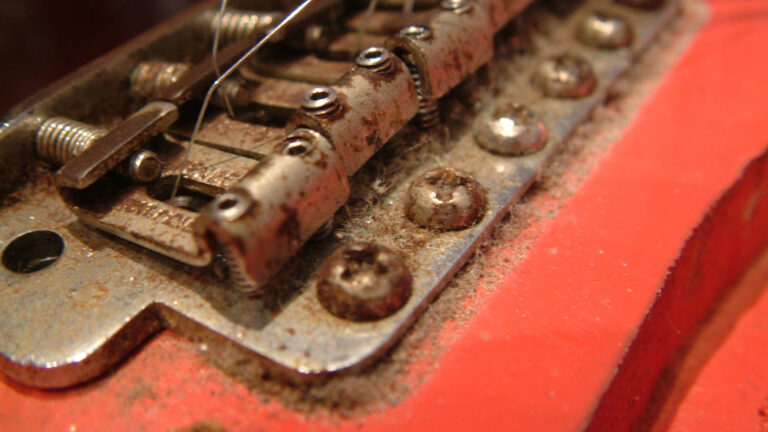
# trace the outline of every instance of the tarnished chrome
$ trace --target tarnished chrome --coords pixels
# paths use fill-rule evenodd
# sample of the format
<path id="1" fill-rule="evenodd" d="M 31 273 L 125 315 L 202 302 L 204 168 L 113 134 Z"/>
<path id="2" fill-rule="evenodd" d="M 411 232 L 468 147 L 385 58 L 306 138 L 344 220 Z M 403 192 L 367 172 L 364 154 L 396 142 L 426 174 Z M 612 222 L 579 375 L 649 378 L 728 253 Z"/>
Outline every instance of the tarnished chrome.
<path id="1" fill-rule="evenodd" d="M 386 67 L 390 64 L 391 54 L 386 48 L 380 47 L 370 47 L 360 52 L 356 59 L 356 63 L 358 66 L 370 68 L 382 68 Z"/>
<path id="2" fill-rule="evenodd" d="M 629 45 L 632 41 L 633 34 L 631 26 L 623 17 L 615 14 L 611 14 L 600 11 L 595 11 L 585 17 L 577 29 L 576 34 L 580 41 L 588 45 L 606 49 L 613 49 Z"/>
<path id="3" fill-rule="evenodd" d="M 36 132 L 35 138 L 37 154 L 46 159 L 58 165 L 62 165 L 87 149 L 95 139 L 100 137 L 106 133 L 105 129 L 92 126 L 63 117 L 54 117 L 45 121 Z"/>
<path id="4" fill-rule="evenodd" d="M 56 179 L 59 186 L 68 188 L 83 189 L 89 186 L 99 179 L 102 175 L 116 166 L 149 140 L 165 129 L 178 119 L 178 108 L 171 103 L 155 101 L 150 103 L 104 134 L 93 140 L 89 146 L 70 160 L 58 171 Z"/>
<path id="5" fill-rule="evenodd" d="M 141 63 L 134 68 L 130 76 L 130 92 L 136 97 L 152 99 L 158 98 L 163 92 L 178 82 L 184 74 L 188 72 L 191 64 L 179 62 L 151 61 Z"/>
<path id="6" fill-rule="evenodd" d="M 134 181 L 144 183 L 156 180 L 160 176 L 162 168 L 162 162 L 156 153 L 149 150 L 143 149 L 136 152 L 118 168 L 119 170 Z"/>
<path id="7" fill-rule="evenodd" d="M 452 11 L 459 14 L 468 12 L 472 7 L 472 0 L 441 0 L 441 8 Z"/>
<path id="8" fill-rule="evenodd" d="M 301 152 L 282 151 L 268 156 L 231 188 L 229 193 L 219 197 L 203 209 L 195 224 L 195 230 L 198 242 L 208 249 L 223 248 L 226 252 L 228 264 L 242 280 L 237 287 L 249 293 L 260 292 L 269 280 L 298 250 L 338 209 L 348 198 L 347 174 L 340 158 L 326 139 L 316 132 L 306 129 L 297 129 L 287 139 L 287 146 L 293 145 L 298 137 L 310 142 Z"/>
<path id="9" fill-rule="evenodd" d="M 321 95 L 334 94 L 336 100 L 342 101 L 333 113 L 304 109 L 295 113 L 287 125 L 289 132 L 301 126 L 320 132 L 332 142 L 350 175 L 354 173 L 393 136 L 414 117 L 418 109 L 418 101 L 414 85 L 406 66 L 398 58 L 392 58 L 390 67 L 383 69 L 371 69 L 363 67 L 356 67 L 342 77 L 337 84 L 328 89 L 322 89 Z"/>
<path id="10" fill-rule="evenodd" d="M 320 115 L 331 113 L 338 108 L 338 97 L 336 92 L 334 89 L 327 87 L 316 87 L 305 94 L 301 102 L 302 108 L 315 114 Z"/>
<path id="11" fill-rule="evenodd" d="M 423 227 L 440 230 L 455 230 L 464 229 L 475 224 L 484 216 L 487 207 L 485 190 L 471 175 L 451 168 L 438 168 L 425 173 L 413 181 L 406 194 L 404 206 L 406 216 L 415 223 Z"/>
<path id="12" fill-rule="evenodd" d="M 469 127 L 451 129 L 450 137 L 406 129 L 384 153 L 374 154 L 418 113 L 420 103 L 406 63 L 423 79 L 424 92 L 435 101 L 471 75 L 492 56 L 492 34 L 529 2 L 477 0 L 469 12 L 458 14 L 436 8 L 420 15 L 433 34 L 427 40 L 395 35 L 390 68 L 355 67 L 351 47 L 341 50 L 352 55 L 335 60 L 354 68 L 337 82 L 325 78 L 325 85 L 337 92 L 338 108 L 324 115 L 301 108 L 302 95 L 320 83 L 293 81 L 285 75 L 263 75 L 256 67 L 243 72 L 249 102 L 244 119 L 230 119 L 223 113 L 211 113 L 201 129 L 201 142 L 195 145 L 179 194 L 171 199 L 167 193 L 169 176 L 177 171 L 188 125 L 182 120 L 146 145 L 164 162 L 160 179 L 141 185 L 100 174 L 86 189 L 56 188 L 41 176 L 19 191 L 16 205 L 0 208 L 0 246 L 2 250 L 29 231 L 56 231 L 66 246 L 54 264 L 28 274 L 0 268 L 0 366 L 11 378 L 40 387 L 59 387 L 75 384 L 102 374 L 153 333 L 165 327 L 207 345 L 212 353 L 227 348 L 228 363 L 259 358 L 273 374 L 301 381 L 366 366 L 395 343 L 531 183 L 549 157 L 607 94 L 608 87 L 675 12 L 675 0 L 662 9 L 637 13 L 610 0 L 587 0 L 555 32 L 542 36 L 548 40 L 498 88 L 494 103 L 524 104 L 548 126 L 548 139 L 538 152 L 511 158 L 479 147 Z M 318 297 L 321 263 L 341 245 L 360 241 L 376 244 L 399 256 L 411 274 L 410 297 L 371 320 L 352 322 Z M 115 76 L 125 85 L 137 59 L 162 58 L 155 52 L 142 52 L 123 62 L 107 62 L 110 72 L 96 71 L 44 104 L 29 109 L 0 129 L 0 164 L 10 165 L 5 148 L 23 148 L 34 155 L 34 133 L 50 115 L 62 115 L 100 124 L 119 125 L 137 103 L 128 95 L 114 92 Z M 405 205 L 408 189 L 422 174 L 448 166 L 469 175 L 485 189 L 486 211 L 460 231 L 426 228 L 407 220 Z M 564 52 L 571 52 L 590 62 L 596 78 L 593 91 L 577 99 L 545 97 L 530 81 L 533 70 L 523 68 Z M 630 47 L 606 52 L 573 41 L 578 20 L 597 7 L 622 12 L 635 30 L 635 40 Z M 348 177 L 359 169 L 398 166 L 402 162 L 407 169 L 386 175 L 384 187 L 374 183 L 376 199 L 335 215 L 336 230 L 296 253 L 302 243 L 331 219 L 348 195 Z M 198 87 L 210 81 L 211 70 L 199 69 L 167 91 L 168 99 L 181 103 L 194 102 Z M 231 282 L 204 266 L 220 269 L 221 262 L 228 264 Z M 93 107 L 63 101 L 92 100 Z M 41 320 L 56 311 L 55 325 Z M 283 142 L 285 120 L 292 139 Z M 313 158 L 317 154 L 329 156 L 324 162 Z M 235 54 L 224 52 L 222 58 L 234 59 Z M 373 156 L 377 165 L 363 166 Z M 103 235 L 103 230 L 128 241 Z"/>
<path id="13" fill-rule="evenodd" d="M 482 114 L 474 126 L 474 138 L 478 145 L 487 150 L 496 154 L 512 156 L 530 154 L 543 148 L 547 137 L 546 128 L 539 117 L 524 105 L 513 103 L 504 104 Z"/>
<path id="14" fill-rule="evenodd" d="M 219 17 L 218 11 L 212 10 L 206 10 L 199 16 L 199 21 L 201 28 L 213 35 L 220 19 L 221 25 L 221 39 L 222 43 L 226 43 L 237 40 L 246 38 L 255 34 L 265 34 L 285 17 L 285 13 L 280 11 L 254 12 L 228 9 Z"/>
<path id="15" fill-rule="evenodd" d="M 541 61 L 532 76 L 531 81 L 544 95 L 557 98 L 579 98 L 589 95 L 596 86 L 596 77 L 591 64 L 585 57 L 570 53 L 566 53 L 549 57 Z"/>
<path id="16" fill-rule="evenodd" d="M 328 256 L 319 269 L 316 284 L 316 288 L 319 302 L 331 313 L 341 318 L 356 321 L 369 321 L 383 319 L 400 309 L 409 299 L 412 289 L 412 278 L 411 273 L 401 256 L 389 249 L 373 243 L 363 242 L 355 242 L 341 246 Z"/>

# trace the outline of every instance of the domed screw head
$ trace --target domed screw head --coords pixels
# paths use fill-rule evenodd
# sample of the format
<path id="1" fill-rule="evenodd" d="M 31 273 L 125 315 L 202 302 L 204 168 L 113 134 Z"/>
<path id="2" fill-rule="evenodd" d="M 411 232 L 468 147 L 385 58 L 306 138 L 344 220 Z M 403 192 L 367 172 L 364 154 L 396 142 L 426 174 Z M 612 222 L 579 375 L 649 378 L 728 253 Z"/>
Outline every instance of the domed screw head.
<path id="1" fill-rule="evenodd" d="M 532 78 L 532 84 L 547 96 L 558 98 L 580 98 L 588 95 L 594 90 L 596 79 L 593 69 L 587 60 L 580 56 L 569 54 L 564 54 L 559 56 L 551 57 L 539 64 Z"/>
<path id="2" fill-rule="evenodd" d="M 439 168 L 424 173 L 412 183 L 406 195 L 405 212 L 407 217 L 416 224 L 426 228 L 441 230 L 455 230 L 464 229 L 477 223 L 485 214 L 487 205 L 485 191 L 480 184 L 468 174 L 452 168 Z"/>
<path id="3" fill-rule="evenodd" d="M 616 0 L 617 3 L 619 3 L 635 7 L 647 9 L 655 9 L 661 7 L 665 2 L 665 0 Z"/>
<path id="4" fill-rule="evenodd" d="M 369 321 L 382 319 L 398 311 L 409 300 L 412 290 L 412 275 L 400 255 L 385 247 L 370 242 L 355 242 L 339 247 L 323 263 L 319 271 L 316 284 L 318 298 L 321 304 L 331 313 L 342 318 L 355 321 Z"/>
<path id="5" fill-rule="evenodd" d="M 577 29 L 576 36 L 584 44 L 595 47 L 605 49 L 614 49 L 627 46 L 631 44 L 633 37 L 632 27 L 627 20 L 617 15 L 597 11 L 590 14 L 584 18 Z"/>
<path id="6" fill-rule="evenodd" d="M 547 137 L 546 129 L 540 118 L 526 106 L 517 103 L 500 105 L 492 113 L 481 116 L 474 128 L 474 137 L 477 144 L 484 149 L 492 153 L 507 156 L 517 156 L 533 153 L 544 147 Z"/>

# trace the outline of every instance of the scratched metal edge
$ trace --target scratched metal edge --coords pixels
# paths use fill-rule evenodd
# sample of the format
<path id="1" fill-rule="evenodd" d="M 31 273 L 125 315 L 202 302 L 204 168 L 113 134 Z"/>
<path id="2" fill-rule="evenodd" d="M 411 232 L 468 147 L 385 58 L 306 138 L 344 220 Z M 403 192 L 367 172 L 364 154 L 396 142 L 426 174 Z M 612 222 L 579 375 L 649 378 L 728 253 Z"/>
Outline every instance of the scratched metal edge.
<path id="1" fill-rule="evenodd" d="M 304 376 L 325 374 L 367 364 L 393 344 L 401 333 L 405 331 L 417 315 L 442 288 L 453 273 L 458 270 L 469 257 L 477 244 L 486 236 L 511 203 L 523 193 L 535 176 L 537 169 L 553 152 L 561 139 L 566 137 L 604 97 L 609 85 L 629 64 L 598 72 L 600 79 L 598 90 L 589 98 L 574 102 L 544 100 L 527 102 L 542 115 L 549 126 L 550 140 L 546 148 L 536 155 L 511 161 L 498 157 L 486 155 L 489 159 L 498 159 L 501 164 L 520 165 L 514 187 L 494 196 L 490 195 L 491 211 L 481 224 L 458 235 L 466 241 L 452 248 L 457 258 L 444 267 L 442 275 L 431 280 L 417 276 L 416 280 L 417 292 L 405 308 L 392 317 L 377 323 L 356 325 L 358 331 L 350 340 L 357 350 L 341 356 L 329 357 L 323 362 L 317 356 L 312 363 L 297 364 L 295 360 L 298 351 L 294 351 L 294 358 L 286 357 L 287 350 L 277 351 L 241 344 L 245 350 L 255 352 L 289 372 L 297 369 Z M 80 362 L 58 363 L 54 368 L 37 367 L 30 362 L 23 366 L 13 361 L 3 353 L 2 367 L 9 375 L 16 376 L 22 381 L 46 387 L 54 387 L 73 384 L 99 373 L 77 373 L 78 378 L 70 375 L 68 382 L 52 379 L 62 371 L 85 366 L 104 346 L 83 354 L 83 358 Z M 663 19 L 650 23 L 645 32 L 637 31 L 638 41 L 631 53 L 625 53 L 626 60 L 636 55 L 653 39 L 653 35 L 673 16 L 678 2 L 673 2 L 662 12 L 657 12 Z M 292 308 L 307 307 L 306 301 L 313 303 L 314 293 L 313 289 L 306 289 L 297 300 L 291 303 L 257 338 L 263 340 L 268 332 L 284 328 L 278 321 L 286 320 Z M 579 105 L 565 121 L 552 127 L 552 119 L 540 109 L 548 103 Z M 377 342 L 360 347 L 360 334 L 377 335 Z M 143 338 L 123 344 L 122 355 L 142 342 Z M 315 328 L 307 333 L 305 340 L 312 340 L 311 335 L 318 330 L 317 322 L 309 321 Z M 24 368 L 25 372 L 19 375 L 13 372 L 13 364 Z M 214 328 L 204 325 L 212 334 L 225 336 Z M 178 331 L 188 337 L 199 340 L 183 330 L 180 325 Z M 489 180 L 481 179 L 488 188 Z M 583 48 L 577 48 L 581 52 L 591 51 Z M 104 369 L 119 359 L 115 358 Z M 170 328 L 178 327 L 167 323 Z M 302 307 L 301 298 L 306 302 Z M 173 305 L 165 305 L 173 310 Z"/>

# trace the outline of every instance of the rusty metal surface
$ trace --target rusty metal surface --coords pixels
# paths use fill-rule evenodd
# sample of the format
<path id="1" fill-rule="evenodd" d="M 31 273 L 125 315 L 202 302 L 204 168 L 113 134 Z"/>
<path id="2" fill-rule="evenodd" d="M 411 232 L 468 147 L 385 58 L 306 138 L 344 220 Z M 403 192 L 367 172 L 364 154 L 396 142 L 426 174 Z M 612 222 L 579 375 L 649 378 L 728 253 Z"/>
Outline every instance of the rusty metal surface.
<path id="1" fill-rule="evenodd" d="M 473 4 L 467 12 L 442 11 L 433 16 L 424 26 L 430 30 L 431 35 L 423 38 L 416 38 L 400 33 L 387 41 L 386 46 L 395 52 L 406 51 L 408 55 L 406 62 L 415 64 L 423 83 L 423 91 L 428 97 L 437 98 L 441 97 L 483 65 L 490 61 L 493 56 L 493 37 L 495 32 L 489 18 L 480 6 Z"/>
<path id="2" fill-rule="evenodd" d="M 328 140 L 318 133 L 307 129 L 297 129 L 283 141 L 280 153 L 274 153 L 266 157 L 225 194 L 221 195 L 203 209 L 196 223 L 195 230 L 201 243 L 216 242 L 237 274 L 238 288 L 247 293 L 261 292 L 268 281 L 335 212 L 349 197 L 349 186 L 342 160 Z M 215 244 L 208 249 L 216 249 Z"/>
<path id="3" fill-rule="evenodd" d="M 152 102 L 103 135 L 95 139 L 89 147 L 69 161 L 58 171 L 56 178 L 59 186 L 68 188 L 83 189 L 89 186 L 152 138 L 165 130 L 178 119 L 178 109 L 175 105 L 165 102 Z"/>
<path id="4" fill-rule="evenodd" d="M 332 141 L 344 162 L 347 172 L 351 174 L 355 172 L 417 113 L 418 105 L 416 92 L 408 70 L 402 61 L 392 56 L 382 68 L 372 69 L 356 67 L 340 79 L 332 88 L 338 96 L 339 106 L 333 112 L 318 114 L 303 110 L 296 113 L 289 122 L 287 129 L 291 130 L 300 127 L 308 127 L 322 133 Z"/>
<path id="5" fill-rule="evenodd" d="M 491 154 L 476 145 L 469 130 L 436 144 L 440 157 L 435 157 L 435 145 L 425 145 L 395 157 L 407 158 L 411 168 L 397 177 L 369 210 L 348 216 L 337 233 L 325 242 L 310 242 L 302 253 L 273 279 L 265 297 L 253 298 L 231 289 L 211 271 L 193 269 L 86 227 L 69 213 L 57 195 L 50 175 L 42 175 L 0 209 L 0 249 L 25 231 L 46 229 L 58 232 L 67 244 L 59 261 L 37 273 L 22 274 L 0 269 L 4 301 L 0 306 L 0 362 L 6 374 L 22 382 L 43 387 L 59 387 L 75 384 L 102 373 L 160 327 L 169 327 L 211 349 L 262 357 L 271 371 L 300 381 L 366 365 L 389 347 L 436 294 L 505 213 L 509 204 L 522 194 L 553 151 L 605 96 L 611 83 L 677 10 L 674 0 L 660 11 L 639 13 L 606 0 L 587 1 L 553 36 L 539 55 L 541 59 L 568 50 L 591 60 L 598 80 L 593 94 L 578 100 L 544 99 L 530 84 L 530 69 L 520 70 L 497 97 L 496 102 L 521 102 L 537 113 L 548 130 L 548 140 L 543 150 L 526 156 L 508 157 Z M 319 301 L 312 280 L 322 257 L 327 256 L 340 242 L 352 240 L 373 241 L 401 254 L 413 277 L 412 293 L 407 303 L 387 318 L 369 322 L 351 322 L 328 313 Z M 403 200 L 411 181 L 428 169 L 449 166 L 471 175 L 487 192 L 487 212 L 478 223 L 464 230 L 443 232 L 420 228 L 404 218 Z M 630 47 L 608 52 L 584 47 L 573 41 L 572 35 L 581 19 L 596 6 L 627 16 L 635 28 L 635 40 Z M 208 159 L 189 171 L 193 180 L 228 188 L 244 175 L 216 174 L 214 161 Z M 217 150 L 202 147 L 192 152 L 203 155 Z M 222 161 L 233 156 L 219 152 Z M 380 162 L 392 162 L 385 154 Z M 257 162 L 251 159 L 243 159 L 244 164 Z M 435 139 L 431 134 L 421 140 Z"/>

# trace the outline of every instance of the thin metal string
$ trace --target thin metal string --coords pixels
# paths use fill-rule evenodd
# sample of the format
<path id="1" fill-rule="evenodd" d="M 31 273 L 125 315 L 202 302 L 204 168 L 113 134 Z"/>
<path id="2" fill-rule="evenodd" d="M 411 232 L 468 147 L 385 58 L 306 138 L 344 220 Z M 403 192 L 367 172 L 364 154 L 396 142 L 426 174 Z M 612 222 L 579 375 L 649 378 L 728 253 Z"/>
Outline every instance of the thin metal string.
<path id="1" fill-rule="evenodd" d="M 221 75 L 221 73 L 218 62 L 218 51 L 220 40 L 221 29 L 223 22 L 224 13 L 227 8 L 228 0 L 221 0 L 219 10 L 215 20 L 213 45 L 212 50 L 212 58 L 214 70 L 218 79 Z M 230 101 L 228 92 L 225 91 L 223 96 L 228 113 L 230 117 L 234 117 L 235 113 Z"/>
<path id="2" fill-rule="evenodd" d="M 414 6 L 415 4 L 415 0 L 405 0 L 403 3 L 403 10 L 402 10 L 404 14 L 409 15 L 413 13 Z"/>
<path id="3" fill-rule="evenodd" d="M 285 27 L 289 23 L 297 16 L 316 0 L 305 0 L 276 26 L 251 48 L 221 75 L 213 83 L 209 88 L 204 98 L 188 145 L 170 197 L 172 200 L 176 195 L 183 175 L 189 160 L 190 153 L 211 100 L 214 93 L 219 87 L 223 81 L 230 77 L 238 68 Z"/>
<path id="4" fill-rule="evenodd" d="M 377 6 L 378 0 L 370 0 L 363 19 L 363 24 L 358 32 L 356 43 L 356 47 L 355 51 L 356 53 L 360 51 L 362 47 L 363 35 L 367 32 L 371 17 Z"/>

